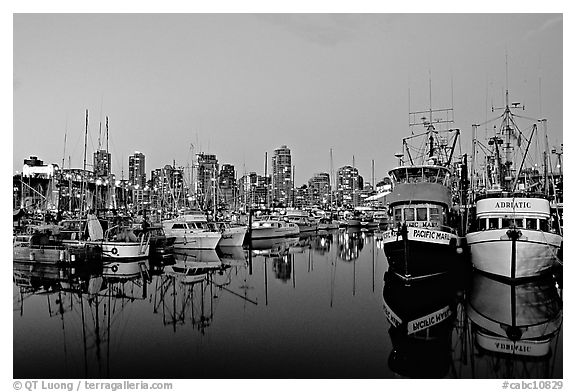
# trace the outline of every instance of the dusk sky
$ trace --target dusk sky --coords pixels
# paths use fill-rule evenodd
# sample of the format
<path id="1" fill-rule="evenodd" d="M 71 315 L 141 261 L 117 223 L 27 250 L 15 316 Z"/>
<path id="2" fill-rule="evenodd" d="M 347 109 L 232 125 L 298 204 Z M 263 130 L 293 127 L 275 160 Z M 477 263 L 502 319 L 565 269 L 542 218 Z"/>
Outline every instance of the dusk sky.
<path id="1" fill-rule="evenodd" d="M 454 127 L 462 129 L 462 151 L 471 153 L 471 125 L 498 115 L 487 111 L 492 106 L 502 106 L 506 82 L 506 52 L 508 60 L 508 84 L 511 100 L 523 103 L 526 117 L 547 118 L 550 145 L 562 143 L 563 21 L 562 14 L 14 14 L 14 96 L 13 171 L 22 170 L 23 160 L 33 154 L 48 163 L 62 164 L 64 154 L 64 136 L 67 131 L 65 166 L 82 167 L 85 109 L 89 111 L 88 164 L 98 144 L 99 122 L 109 116 L 110 148 L 114 174 L 128 176 L 128 156 L 138 150 L 145 154 L 148 179 L 151 171 L 175 160 L 178 167 L 190 164 L 191 151 L 217 154 L 220 164 L 234 163 L 239 176 L 252 170 L 264 174 L 264 155 L 268 151 L 270 168 L 273 150 L 284 144 L 291 148 L 297 186 L 306 182 L 315 172 L 330 172 L 330 152 L 333 148 L 333 169 L 355 162 L 362 176 L 371 182 L 371 160 L 375 160 L 375 179 L 380 179 L 397 163 L 393 154 L 401 150 L 401 138 L 409 135 L 408 111 L 429 109 L 429 79 L 432 83 L 432 108 L 454 107 Z"/>

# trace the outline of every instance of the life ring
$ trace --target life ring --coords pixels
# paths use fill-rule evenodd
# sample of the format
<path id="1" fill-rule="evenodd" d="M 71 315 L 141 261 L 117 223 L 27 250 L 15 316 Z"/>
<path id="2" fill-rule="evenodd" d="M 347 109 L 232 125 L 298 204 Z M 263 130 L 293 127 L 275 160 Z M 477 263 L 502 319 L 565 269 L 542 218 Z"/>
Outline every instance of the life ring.
<path id="1" fill-rule="evenodd" d="M 111 268 L 112 272 L 114 272 L 114 273 L 118 271 L 118 267 L 117 265 L 113 265 Z"/>
<path id="2" fill-rule="evenodd" d="M 113 255 L 117 255 L 118 253 L 118 249 L 115 247 L 113 247 L 111 251 L 111 252 Z"/>

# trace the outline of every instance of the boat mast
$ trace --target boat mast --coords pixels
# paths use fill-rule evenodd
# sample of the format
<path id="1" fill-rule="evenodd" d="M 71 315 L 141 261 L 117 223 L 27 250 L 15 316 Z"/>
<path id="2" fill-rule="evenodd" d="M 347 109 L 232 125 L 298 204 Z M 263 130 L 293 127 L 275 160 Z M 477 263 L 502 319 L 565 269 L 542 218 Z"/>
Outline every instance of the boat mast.
<path id="1" fill-rule="evenodd" d="M 336 184 L 335 179 L 333 173 L 333 161 L 332 148 L 330 148 L 330 211 L 332 211 L 333 205 L 333 193 L 336 187 Z M 334 187 L 332 187 L 332 183 L 334 180 Z"/>
<path id="2" fill-rule="evenodd" d="M 85 121 L 85 127 L 84 150 L 83 170 L 82 175 L 82 193 L 80 202 L 79 213 L 79 218 L 82 218 L 85 197 L 86 189 L 86 180 L 85 176 L 86 168 L 86 155 L 87 145 L 88 123 L 88 110 L 86 110 Z M 80 220 L 79 229 L 79 239 L 82 233 L 81 229 L 82 227 Z"/>

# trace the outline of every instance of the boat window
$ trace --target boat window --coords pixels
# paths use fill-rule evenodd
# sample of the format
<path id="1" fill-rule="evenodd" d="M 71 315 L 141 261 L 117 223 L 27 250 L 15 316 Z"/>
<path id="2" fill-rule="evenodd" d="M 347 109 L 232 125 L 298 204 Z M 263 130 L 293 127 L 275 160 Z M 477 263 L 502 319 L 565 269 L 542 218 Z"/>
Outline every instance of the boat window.
<path id="1" fill-rule="evenodd" d="M 401 222 L 402 220 L 402 213 L 401 208 L 396 208 L 394 211 L 394 218 L 395 222 Z"/>
<path id="2" fill-rule="evenodd" d="M 404 208 L 404 220 L 407 221 L 414 221 L 414 209 L 412 208 Z"/>
<path id="3" fill-rule="evenodd" d="M 536 230 L 537 228 L 537 219 L 535 218 L 526 218 L 526 229 L 532 230 Z"/>
<path id="4" fill-rule="evenodd" d="M 523 221 L 523 219 L 515 219 L 515 223 L 516 227 L 521 228 L 525 227 L 524 226 Z"/>
<path id="5" fill-rule="evenodd" d="M 502 223 L 502 228 L 513 228 L 515 224 L 515 220 L 513 219 L 503 218 Z"/>
<path id="6" fill-rule="evenodd" d="M 428 168 L 424 168 L 424 176 L 427 182 L 435 183 L 437 180 L 438 170 L 436 169 Z"/>
<path id="7" fill-rule="evenodd" d="M 403 168 L 394 171 L 393 174 L 396 180 L 396 181 L 400 183 L 405 182 L 406 176 L 406 172 Z"/>
<path id="8" fill-rule="evenodd" d="M 491 229 L 498 229 L 499 227 L 499 218 L 489 218 L 488 221 L 488 228 Z"/>
<path id="9" fill-rule="evenodd" d="M 175 223 L 174 225 L 173 223 L 172 229 L 186 229 L 186 225 L 182 223 Z"/>
<path id="10" fill-rule="evenodd" d="M 542 231 L 548 232 L 549 230 L 549 225 L 547 220 L 545 219 L 539 219 L 540 227 L 538 228 Z"/>
<path id="11" fill-rule="evenodd" d="M 417 214 L 416 219 L 418 221 L 426 221 L 428 220 L 427 215 L 427 208 L 423 207 L 425 208 L 417 208 L 416 210 Z"/>
<path id="12" fill-rule="evenodd" d="M 488 226 L 488 219 L 484 218 L 480 218 L 477 223 L 479 231 L 480 230 L 486 230 Z"/>
<path id="13" fill-rule="evenodd" d="M 437 221 L 439 222 L 441 220 L 439 208 L 435 207 L 429 209 L 430 215 L 430 220 L 433 221 Z"/>
<path id="14" fill-rule="evenodd" d="M 409 169 L 408 174 L 408 182 L 413 183 L 417 183 L 422 181 L 422 168 L 412 168 L 414 169 Z"/>

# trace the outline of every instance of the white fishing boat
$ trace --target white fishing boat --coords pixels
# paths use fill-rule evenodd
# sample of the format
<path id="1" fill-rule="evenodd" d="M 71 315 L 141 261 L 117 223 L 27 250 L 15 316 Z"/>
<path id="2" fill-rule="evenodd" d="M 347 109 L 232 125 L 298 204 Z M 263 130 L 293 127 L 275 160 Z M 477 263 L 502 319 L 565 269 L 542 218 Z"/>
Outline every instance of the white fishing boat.
<path id="1" fill-rule="evenodd" d="M 535 173 L 524 168 L 528 165 L 527 159 L 531 143 L 537 130 L 537 125 L 533 124 L 528 140 L 516 125 L 515 117 L 508 104 L 508 91 L 506 91 L 506 106 L 503 113 L 500 131 L 488 140 L 488 149 L 474 136 L 474 161 L 483 162 L 481 168 L 482 176 L 476 176 L 474 170 L 472 181 L 475 194 L 476 210 L 471 227 L 466 235 L 466 240 L 472 264 L 477 270 L 506 279 L 512 280 L 537 277 L 551 271 L 557 261 L 562 244 L 562 236 L 558 217 L 551 208 L 552 195 L 548 195 L 548 175 L 545 164 L 543 173 Z M 485 155 L 481 161 L 476 151 L 476 146 Z M 539 163 L 539 158 L 534 162 L 530 162 L 530 168 Z M 514 153 L 518 149 L 521 154 Z"/>
<path id="2" fill-rule="evenodd" d="M 475 268 L 486 273 L 510 279 L 518 279 L 538 276 L 551 271 L 556 262 L 563 238 L 553 229 L 549 199 L 541 197 L 499 197 L 495 196 L 477 200 L 476 205 L 476 230 L 466 235 L 466 241 L 470 251 L 471 260 Z"/>
<path id="3" fill-rule="evenodd" d="M 174 250 L 189 249 L 215 249 L 223 235 L 218 231 L 210 230 L 205 214 L 198 212 L 196 213 L 186 213 L 174 219 L 162 221 L 163 227 L 167 235 L 175 236 Z"/>
<path id="4" fill-rule="evenodd" d="M 251 228 L 251 240 L 256 240 L 287 237 L 297 236 L 301 233 L 298 224 L 288 222 L 282 219 L 276 218 L 268 217 L 252 222 Z"/>

